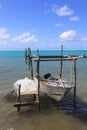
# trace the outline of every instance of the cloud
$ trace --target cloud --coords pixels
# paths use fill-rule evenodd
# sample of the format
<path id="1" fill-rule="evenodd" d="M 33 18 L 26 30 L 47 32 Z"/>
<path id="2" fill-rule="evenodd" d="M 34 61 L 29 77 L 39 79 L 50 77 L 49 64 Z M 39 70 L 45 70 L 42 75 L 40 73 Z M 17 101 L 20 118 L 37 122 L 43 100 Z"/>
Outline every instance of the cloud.
<path id="1" fill-rule="evenodd" d="M 87 42 L 87 36 L 83 36 L 79 38 L 80 41 Z"/>
<path id="2" fill-rule="evenodd" d="M 79 17 L 77 16 L 73 16 L 69 19 L 72 21 L 78 21 L 79 19 Z"/>
<path id="3" fill-rule="evenodd" d="M 73 14 L 73 10 L 67 7 L 67 5 L 64 5 L 64 6 L 60 8 L 56 8 L 54 7 L 52 8 L 52 12 L 53 12 L 59 16 L 69 16 Z"/>
<path id="4" fill-rule="evenodd" d="M 71 41 L 76 39 L 76 31 L 74 30 L 69 30 L 67 31 L 66 31 L 59 35 L 59 39 L 63 41 Z"/>
<path id="5" fill-rule="evenodd" d="M 87 36 L 77 36 L 77 34 L 75 30 L 70 30 L 66 31 L 59 35 L 59 40 L 62 41 L 76 41 L 79 42 L 77 41 L 82 42 L 87 42 Z"/>
<path id="6" fill-rule="evenodd" d="M 56 22 L 55 27 L 63 27 L 63 24 L 59 23 L 57 23 Z"/>
<path id="7" fill-rule="evenodd" d="M 14 37 L 13 40 L 14 42 L 19 41 L 21 43 L 27 43 L 32 42 L 36 42 L 37 40 L 35 36 L 36 35 L 30 35 L 30 32 L 25 32 L 19 35 Z"/>
<path id="8" fill-rule="evenodd" d="M 10 37 L 10 35 L 11 34 L 7 33 L 7 29 L 5 28 L 0 28 L 0 39 L 6 39 Z"/>

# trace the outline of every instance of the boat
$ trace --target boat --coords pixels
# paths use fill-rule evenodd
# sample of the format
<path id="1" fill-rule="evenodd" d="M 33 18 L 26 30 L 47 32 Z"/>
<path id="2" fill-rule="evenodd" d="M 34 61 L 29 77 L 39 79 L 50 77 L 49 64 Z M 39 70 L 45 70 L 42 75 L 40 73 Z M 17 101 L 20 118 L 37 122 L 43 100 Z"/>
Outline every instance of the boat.
<path id="1" fill-rule="evenodd" d="M 50 77 L 45 79 L 45 78 L 41 78 L 41 81 L 40 79 L 41 84 L 40 91 L 48 96 L 53 99 L 57 101 L 61 101 L 72 88 L 74 88 L 74 87 L 73 83 L 68 83 L 66 80 L 58 78 L 59 77 L 54 77 L 50 76 Z M 46 78 L 47 75 L 49 74 L 45 75 Z"/>
<path id="2" fill-rule="evenodd" d="M 73 83 L 68 83 L 66 80 L 58 78 L 59 77 L 54 77 L 49 74 L 46 74 L 42 77 L 40 77 L 40 93 L 46 94 L 47 95 L 51 98 L 57 101 L 61 101 L 70 90 L 74 87 Z M 38 81 L 37 77 L 33 77 L 35 78 L 33 80 L 28 78 L 21 79 L 16 81 L 14 84 L 14 89 L 17 96 L 18 96 L 19 92 L 19 85 L 21 85 L 20 94 L 21 95 L 36 94 L 38 94 Z"/>

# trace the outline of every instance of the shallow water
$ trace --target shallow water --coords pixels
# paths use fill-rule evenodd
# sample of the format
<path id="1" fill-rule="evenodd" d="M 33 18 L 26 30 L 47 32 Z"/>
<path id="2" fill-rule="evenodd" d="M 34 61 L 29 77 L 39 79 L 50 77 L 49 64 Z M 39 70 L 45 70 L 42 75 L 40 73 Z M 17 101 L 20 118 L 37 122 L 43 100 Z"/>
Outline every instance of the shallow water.
<path id="1" fill-rule="evenodd" d="M 15 109 L 13 105 L 15 101 L 16 100 L 6 98 L 6 95 L 12 91 L 13 87 L 13 83 L 17 80 L 23 78 L 27 76 L 30 76 L 30 71 L 29 73 L 28 68 L 25 64 L 24 57 L 24 53 L 22 50 L 21 52 L 17 51 L 18 52 L 0 52 L 0 130 L 48 130 L 48 129 L 53 130 L 87 130 L 87 81 L 87 60 L 85 59 L 77 61 L 77 107 L 78 108 L 74 109 L 73 104 L 73 90 L 64 98 L 62 102 L 59 103 L 54 101 L 55 100 L 50 99 L 46 96 L 41 95 L 40 98 L 40 112 L 38 112 L 38 110 L 37 106 L 32 107 L 26 106 L 28 107 L 22 107 L 20 113 L 18 113 L 16 107 Z M 47 72 L 51 72 L 54 75 L 58 75 L 56 74 L 59 72 L 59 66 L 61 66 L 57 63 L 53 64 L 52 62 L 50 65 L 52 67 L 49 67 L 49 64 L 41 63 L 43 69 L 41 71 L 42 74 Z M 72 67 L 71 63 L 65 61 L 64 66 L 63 73 L 64 77 L 68 80 L 70 80 L 73 78 L 72 73 Z M 81 51 L 76 53 L 79 54 L 83 54 L 83 53 L 87 54 L 87 51 Z M 71 51 L 67 53 L 73 54 L 77 52 L 72 52 Z"/>
<path id="2" fill-rule="evenodd" d="M 86 130 L 87 128 L 87 104 L 83 103 L 83 102 L 78 100 L 77 104 L 77 108 L 75 111 L 73 107 L 73 103 L 72 99 L 67 99 L 70 98 L 68 97 L 72 95 L 68 95 L 66 99 L 65 99 L 60 103 L 54 102 L 53 100 L 46 98 L 48 97 L 40 98 L 41 100 L 40 108 L 41 110 L 39 113 L 37 106 L 33 107 L 25 107 L 21 108 L 21 110 L 19 114 L 16 109 L 16 108 L 13 107 L 13 102 L 7 102 L 6 98 L 5 100 L 4 98 L 0 103 L 0 123 L 0 128 L 3 130 L 9 130 L 7 129 L 14 130 L 30 130 L 28 129 L 35 130 L 49 130 L 47 129 L 54 130 L 63 130 L 61 129 L 70 130 Z"/>

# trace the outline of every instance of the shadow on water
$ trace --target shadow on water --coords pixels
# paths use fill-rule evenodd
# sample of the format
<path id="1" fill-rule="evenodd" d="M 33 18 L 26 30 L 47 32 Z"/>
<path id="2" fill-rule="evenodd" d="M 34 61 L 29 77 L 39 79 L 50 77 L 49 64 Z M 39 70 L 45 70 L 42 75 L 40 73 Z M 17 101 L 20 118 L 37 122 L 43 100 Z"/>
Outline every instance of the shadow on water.
<path id="1" fill-rule="evenodd" d="M 76 108 L 74 108 L 73 97 L 74 96 L 70 93 L 60 102 L 59 103 L 53 100 L 48 98 L 49 99 L 46 98 L 44 102 L 43 100 L 41 104 L 42 106 L 42 111 L 44 109 L 45 110 L 46 109 L 50 111 L 52 106 L 53 107 L 54 107 L 58 110 L 63 112 L 68 115 L 72 116 L 77 119 L 81 119 L 80 120 L 87 123 L 87 103 L 85 103 L 82 99 L 77 97 L 76 104 Z M 44 103 L 45 101 L 45 105 Z"/>
<path id="2" fill-rule="evenodd" d="M 64 99 L 63 101 L 59 103 L 59 107 L 58 108 L 64 111 L 66 114 L 71 115 L 76 118 L 81 120 L 82 121 L 87 123 L 87 103 L 82 100 L 81 98 L 77 97 L 76 104 L 76 108 L 74 108 L 73 97 L 73 96 L 70 92 Z"/>
<path id="3" fill-rule="evenodd" d="M 40 113 L 38 112 L 38 108 L 37 106 L 29 107 L 24 108 L 26 109 L 21 108 L 21 116 L 25 116 L 28 117 L 28 116 L 30 117 L 36 114 L 46 114 L 51 112 L 55 110 L 57 111 L 61 111 L 67 115 L 71 116 L 82 121 L 83 122 L 87 123 L 87 103 L 85 103 L 82 99 L 77 97 L 76 104 L 76 108 L 74 108 L 73 99 L 73 97 L 74 99 L 73 94 L 69 93 L 61 102 L 57 102 L 49 98 L 48 96 L 44 95 L 42 96 L 41 94 L 40 99 Z M 6 94 L 5 101 L 11 101 L 9 102 L 14 103 L 15 101 L 14 95 L 11 99 L 11 94 L 9 97 L 9 93 L 7 96 Z M 33 97 L 28 97 L 31 98 Z"/>

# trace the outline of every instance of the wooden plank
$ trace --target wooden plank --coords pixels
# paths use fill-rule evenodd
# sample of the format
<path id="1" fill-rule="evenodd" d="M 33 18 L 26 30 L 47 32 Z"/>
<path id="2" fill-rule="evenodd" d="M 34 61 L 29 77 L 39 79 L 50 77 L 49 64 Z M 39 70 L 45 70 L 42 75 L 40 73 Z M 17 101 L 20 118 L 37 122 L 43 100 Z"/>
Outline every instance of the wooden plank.
<path id="1" fill-rule="evenodd" d="M 41 62 L 48 61 L 60 61 L 62 59 L 40 59 Z M 63 61 L 72 61 L 74 59 L 70 58 L 66 58 L 64 59 L 63 57 Z M 37 63 L 37 60 L 33 60 L 36 61 Z"/>
<path id="2" fill-rule="evenodd" d="M 20 92 L 20 96 L 24 96 L 22 95 L 26 96 L 27 95 L 38 94 L 38 91 L 33 91 L 31 92 Z M 19 96 L 18 94 L 17 96 Z"/>
<path id="3" fill-rule="evenodd" d="M 39 56 L 39 59 L 48 58 L 62 58 L 60 57 L 65 58 L 70 58 L 68 59 L 74 58 L 78 58 L 76 59 L 81 58 L 87 58 L 87 56 L 85 55 L 79 55 L 81 56 L 75 55 L 64 55 L 66 56 L 62 55 L 64 56 L 58 55 L 53 55 L 55 56 L 51 55 L 49 56 L 45 55 L 47 56 L 44 55 L 43 56 Z M 37 56 L 27 56 L 28 61 L 30 59 L 28 58 L 33 58 L 37 60 L 38 60 Z"/>
<path id="4" fill-rule="evenodd" d="M 29 102 L 31 103 L 23 102 L 19 103 L 18 101 L 18 103 L 14 103 L 14 107 L 19 107 L 31 105 L 38 105 L 39 103 L 39 101 L 34 101 L 36 102 Z"/>

